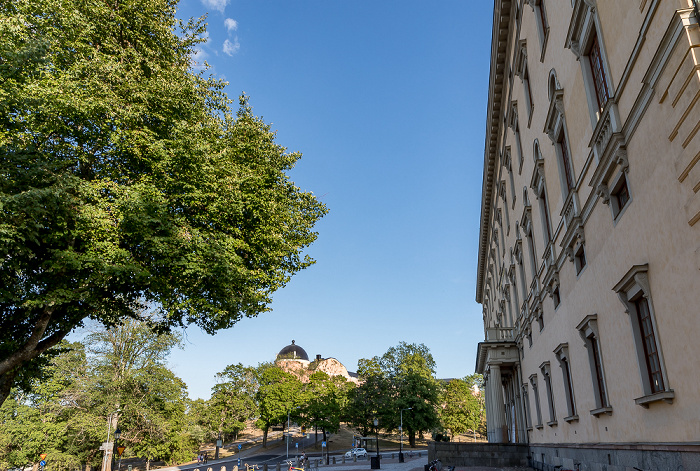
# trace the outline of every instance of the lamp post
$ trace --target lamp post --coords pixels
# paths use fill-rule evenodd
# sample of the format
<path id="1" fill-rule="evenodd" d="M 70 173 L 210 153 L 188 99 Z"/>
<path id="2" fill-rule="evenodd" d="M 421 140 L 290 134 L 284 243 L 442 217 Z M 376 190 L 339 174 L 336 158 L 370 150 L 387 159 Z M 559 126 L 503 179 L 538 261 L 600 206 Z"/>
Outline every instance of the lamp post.
<path id="1" fill-rule="evenodd" d="M 412 410 L 412 407 L 408 407 L 410 408 L 405 408 L 400 410 L 400 425 L 399 429 L 400 435 L 400 446 L 399 461 L 400 463 L 404 462 L 404 457 L 402 451 L 402 438 L 403 432 L 402 423 L 402 414 L 404 410 Z"/>
<path id="2" fill-rule="evenodd" d="M 289 458 L 289 452 L 288 454 L 289 448 L 289 437 L 290 417 L 290 412 L 291 410 L 292 409 L 288 410 L 288 422 L 287 427 L 286 446 L 286 454 L 288 460 Z"/>
<path id="3" fill-rule="evenodd" d="M 107 439 L 104 444 L 105 452 L 103 459 L 102 471 L 106 471 L 107 465 L 112 459 L 110 455 L 109 445 L 110 443 L 111 427 L 114 414 L 119 414 L 120 410 L 119 408 L 112 412 L 108 416 L 108 430 Z M 112 449 L 112 454 L 114 451 Z"/>
<path id="4" fill-rule="evenodd" d="M 380 469 L 380 460 L 379 449 L 378 432 L 378 428 L 379 422 L 377 418 L 374 418 L 373 423 L 375 428 L 376 444 L 376 453 L 377 451 L 376 457 L 372 459 L 371 468 L 372 469 Z"/>
<path id="5" fill-rule="evenodd" d="M 115 440 L 114 441 L 114 445 L 112 457 L 113 457 L 113 464 L 115 460 L 114 457 L 114 451 L 118 450 L 117 449 L 117 446 L 118 440 L 120 437 L 121 432 L 119 428 L 117 427 L 114 433 Z M 112 469 L 113 471 L 113 467 L 112 465 Z M 120 465 L 120 460 L 119 463 Z"/>

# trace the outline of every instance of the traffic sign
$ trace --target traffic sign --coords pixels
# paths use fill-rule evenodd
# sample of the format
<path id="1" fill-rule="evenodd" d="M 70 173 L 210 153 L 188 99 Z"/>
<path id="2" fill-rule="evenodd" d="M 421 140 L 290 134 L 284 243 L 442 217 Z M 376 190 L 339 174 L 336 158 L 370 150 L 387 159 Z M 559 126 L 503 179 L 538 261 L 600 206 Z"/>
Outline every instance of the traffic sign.
<path id="1" fill-rule="evenodd" d="M 299 447 L 299 443 L 295 443 L 295 447 L 298 448 Z"/>
<path id="2" fill-rule="evenodd" d="M 117 449 L 118 456 L 121 456 L 124 451 L 126 447 L 124 446 L 118 446 Z"/>
<path id="3" fill-rule="evenodd" d="M 39 464 L 42 468 L 43 467 L 46 465 L 46 461 L 45 460 L 41 460 Z"/>
<path id="4" fill-rule="evenodd" d="M 242 444 L 238 444 L 238 449 L 241 450 L 242 446 Z"/>
<path id="5" fill-rule="evenodd" d="M 326 441 L 322 441 L 322 447 L 326 447 Z"/>
<path id="6" fill-rule="evenodd" d="M 39 455 L 41 460 L 45 460 L 45 459 L 47 456 L 47 454 L 45 453 L 43 453 Z"/>

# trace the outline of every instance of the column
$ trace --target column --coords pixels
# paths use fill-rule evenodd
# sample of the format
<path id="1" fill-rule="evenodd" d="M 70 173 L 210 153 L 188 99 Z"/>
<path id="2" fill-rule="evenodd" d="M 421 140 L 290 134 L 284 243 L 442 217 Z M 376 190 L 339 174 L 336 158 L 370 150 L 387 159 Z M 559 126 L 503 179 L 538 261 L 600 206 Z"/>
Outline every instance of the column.
<path id="1" fill-rule="evenodd" d="M 492 441 L 492 401 L 491 392 L 492 388 L 491 383 L 491 377 L 488 373 L 484 375 L 485 397 L 485 409 L 486 419 L 487 437 L 488 443 Z"/>
<path id="2" fill-rule="evenodd" d="M 502 443 L 507 442 L 507 430 L 505 422 L 505 409 L 501 376 L 500 365 L 490 365 L 490 377 L 492 380 L 492 394 L 491 394 L 493 406 L 493 419 L 492 423 L 494 443 Z"/>

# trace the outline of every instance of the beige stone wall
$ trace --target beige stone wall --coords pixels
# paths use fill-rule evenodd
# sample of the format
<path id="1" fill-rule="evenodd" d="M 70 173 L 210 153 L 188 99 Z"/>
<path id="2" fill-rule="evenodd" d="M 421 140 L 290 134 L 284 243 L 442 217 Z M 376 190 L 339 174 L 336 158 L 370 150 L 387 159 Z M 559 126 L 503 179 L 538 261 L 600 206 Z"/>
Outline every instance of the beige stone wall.
<path id="1" fill-rule="evenodd" d="M 593 14 L 616 109 L 612 118 L 591 116 L 582 62 L 567 45 L 574 12 L 588 7 L 579 0 L 574 10 L 569 1 L 546 1 L 549 30 L 543 57 L 534 8 L 524 2 L 519 31 L 512 13 L 502 101 L 503 113 L 516 101 L 524 163 L 519 167 L 514 129 L 501 124 L 497 152 L 486 151 L 485 163 L 496 160 L 490 179 L 505 183 L 505 203 L 495 190 L 482 204 L 489 221 L 487 244 L 480 244 L 480 260 L 487 269 L 480 280 L 485 326 L 513 328 L 513 343 L 522 349 L 522 382 L 537 374 L 544 427 L 534 427 L 527 437 L 531 443 L 643 443 L 696 442 L 700 434 L 700 380 L 693 367 L 700 351 L 700 228 L 700 29 L 684 1 L 597 0 Z M 660 400 L 643 407 L 634 401 L 644 395 L 630 316 L 613 288 L 632 266 L 647 264 L 652 306 L 669 388 L 673 390 L 672 404 Z M 568 199 L 562 188 L 561 166 L 556 147 L 545 132 L 549 108 L 548 78 L 553 68 L 563 91 L 563 111 L 574 172 L 587 265 L 579 274 L 565 253 L 568 224 L 562 214 Z M 600 178 L 606 147 L 596 148 L 606 118 L 615 121 L 610 126 L 623 142 L 628 163 L 626 174 L 631 200 L 617 218 L 591 182 L 612 184 L 624 165 L 610 164 L 607 178 Z M 576 327 L 586 316 L 597 314 L 601 353 L 612 414 L 590 415 L 596 407 L 588 352 Z M 551 245 L 561 301 L 557 309 L 543 284 L 552 268 L 542 259 L 548 248 L 542 224 L 543 215 L 531 183 L 536 172 L 532 145 L 537 139 L 542 153 L 553 240 Z M 578 420 L 566 422 L 567 409 L 563 376 L 553 350 L 567 342 Z M 516 229 L 524 214 L 523 186 L 530 202 L 539 291 L 534 290 L 527 241 L 522 228 Z M 516 74 L 514 62 L 521 41 L 525 39 L 530 86 L 534 107 L 532 117 L 528 120 L 524 83 Z M 546 425 L 549 415 L 540 364 L 550 361 L 557 419 L 556 427 Z M 511 252 L 517 245 L 520 232 L 527 299 L 523 299 L 518 263 L 514 263 L 516 286 L 509 285 L 507 273 L 512 265 Z M 511 149 L 513 186 L 502 158 L 507 147 Z M 531 309 L 540 300 L 544 326 L 541 332 Z M 530 414 L 535 422 L 534 396 L 530 387 Z M 528 326 L 532 333 L 532 347 L 525 336 Z M 521 306 L 513 306 L 515 290 Z M 515 323 L 506 313 L 514 310 Z M 500 208 L 502 222 L 495 221 Z"/>

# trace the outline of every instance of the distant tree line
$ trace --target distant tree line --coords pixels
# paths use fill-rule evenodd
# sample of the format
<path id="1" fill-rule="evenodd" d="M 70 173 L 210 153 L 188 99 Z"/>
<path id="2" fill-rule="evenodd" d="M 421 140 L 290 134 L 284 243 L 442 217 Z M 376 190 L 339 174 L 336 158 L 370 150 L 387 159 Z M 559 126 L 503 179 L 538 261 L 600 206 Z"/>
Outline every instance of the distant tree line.
<path id="1" fill-rule="evenodd" d="M 480 385 L 480 376 L 444 381 L 435 378 L 435 363 L 427 347 L 403 342 L 380 357 L 360 360 L 357 385 L 340 376 L 330 376 L 311 363 L 302 375 L 289 372 L 272 362 L 254 366 L 230 365 L 218 374 L 210 399 L 189 400 L 185 383 L 169 370 L 166 361 L 171 350 L 179 344 L 179 338 L 171 333 L 154 336 L 146 323 L 130 320 L 114 328 L 97 327 L 80 342 L 60 343 L 41 377 L 37 377 L 25 388 L 15 388 L 0 408 L 0 469 L 30 466 L 37 468 L 40 454 L 47 453 L 47 471 L 101 468 L 103 456 L 100 446 L 106 440 L 107 428 L 121 430 L 119 443 L 127 448 L 122 456 L 144 458 L 147 470 L 154 460 L 174 464 L 191 460 L 202 444 L 211 443 L 218 438 L 230 442 L 253 423 L 263 432 L 263 445 L 267 447 L 267 434 L 273 426 L 286 427 L 287 421 L 320 431 L 324 440 L 346 422 L 364 436 L 375 434 L 373 419 L 378 419 L 380 433 L 398 432 L 403 408 L 403 430 L 408 438 L 408 446 L 415 446 L 416 435 L 430 433 L 452 436 L 481 428 L 483 421 L 483 402 L 473 388 Z"/>

